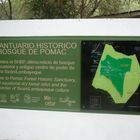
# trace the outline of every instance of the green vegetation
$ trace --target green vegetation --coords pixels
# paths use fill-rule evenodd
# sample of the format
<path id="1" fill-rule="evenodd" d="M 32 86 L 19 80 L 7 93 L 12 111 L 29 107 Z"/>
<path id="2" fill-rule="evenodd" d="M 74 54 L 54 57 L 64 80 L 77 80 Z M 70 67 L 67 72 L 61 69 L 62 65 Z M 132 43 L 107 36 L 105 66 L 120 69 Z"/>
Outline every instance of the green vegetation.
<path id="1" fill-rule="evenodd" d="M 0 19 L 45 19 L 64 18 L 93 18 L 97 16 L 109 15 L 118 13 L 127 12 L 138 10 L 140 10 L 140 0 L 0 0 Z"/>

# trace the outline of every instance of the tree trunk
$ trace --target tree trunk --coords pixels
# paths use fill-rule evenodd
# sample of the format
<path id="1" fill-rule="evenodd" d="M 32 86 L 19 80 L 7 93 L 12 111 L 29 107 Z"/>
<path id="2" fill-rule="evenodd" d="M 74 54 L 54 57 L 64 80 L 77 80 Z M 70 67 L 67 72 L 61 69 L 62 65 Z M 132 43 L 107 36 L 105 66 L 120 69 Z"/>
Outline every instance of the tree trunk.
<path id="1" fill-rule="evenodd" d="M 8 0 L 9 6 L 9 19 L 12 20 L 12 5 L 11 0 Z"/>
<path id="2" fill-rule="evenodd" d="M 83 18 L 84 17 L 83 13 L 84 15 L 84 0 L 81 1 L 80 12 L 80 18 Z"/>

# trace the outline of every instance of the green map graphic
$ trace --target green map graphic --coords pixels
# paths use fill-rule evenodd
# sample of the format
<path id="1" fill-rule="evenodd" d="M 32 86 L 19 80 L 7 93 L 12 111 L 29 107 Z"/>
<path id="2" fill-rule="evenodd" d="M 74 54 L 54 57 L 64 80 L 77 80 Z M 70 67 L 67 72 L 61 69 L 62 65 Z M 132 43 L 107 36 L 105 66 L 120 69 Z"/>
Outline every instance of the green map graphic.
<path id="1" fill-rule="evenodd" d="M 127 55 L 115 51 L 111 45 L 106 44 L 105 47 L 104 51 L 103 53 L 98 67 L 94 78 L 92 82 L 92 86 L 96 87 L 95 88 L 104 90 L 108 92 L 116 103 L 126 103 L 133 94 L 134 94 L 138 87 L 140 83 L 140 66 L 138 61 L 136 57 L 136 55 L 127 56 Z"/>
<path id="2" fill-rule="evenodd" d="M 116 59 L 112 57 L 109 55 L 107 55 L 105 60 L 103 61 L 101 61 L 101 72 L 100 70 L 101 75 L 103 75 L 112 81 L 113 84 L 118 91 L 121 96 L 123 96 L 123 90 L 124 80 L 126 72 L 129 72 L 131 67 L 131 59 L 125 58 L 120 59 Z"/>

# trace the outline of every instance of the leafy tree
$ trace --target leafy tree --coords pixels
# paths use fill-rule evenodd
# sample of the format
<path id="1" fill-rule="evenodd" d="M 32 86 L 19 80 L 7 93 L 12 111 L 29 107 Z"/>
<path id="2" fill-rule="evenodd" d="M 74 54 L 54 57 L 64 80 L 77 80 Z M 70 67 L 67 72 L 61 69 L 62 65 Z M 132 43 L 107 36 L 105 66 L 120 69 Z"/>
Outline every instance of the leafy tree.
<path id="1" fill-rule="evenodd" d="M 96 16 L 107 15 L 119 13 L 123 12 L 127 12 L 140 9 L 140 0 L 0 0 L 0 18 L 3 19 L 30 19 L 34 18 L 41 19 L 63 18 L 92 18 Z"/>
<path id="2" fill-rule="evenodd" d="M 30 9 L 31 17 L 34 18 L 89 18 L 93 17 L 97 15 L 108 15 L 117 13 L 124 12 L 132 10 L 135 10 L 136 8 L 140 9 L 140 0 L 27 0 L 29 1 L 25 3 L 27 4 L 29 9 Z M 139 8 L 138 6 L 139 4 Z"/>
<path id="3" fill-rule="evenodd" d="M 27 4 L 31 10 L 32 14 L 33 14 L 33 18 L 87 18 L 92 17 L 97 14 L 103 13 L 107 13 L 116 12 L 119 10 L 118 7 L 120 3 L 120 0 L 116 1 L 117 0 L 29 0 L 27 3 Z"/>
<path id="4" fill-rule="evenodd" d="M 136 10 L 140 10 L 140 0 L 122 0 L 122 5 L 121 3 L 122 7 L 120 10 L 120 12 L 127 12 Z"/>
<path id="5" fill-rule="evenodd" d="M 119 13 L 119 12 L 121 8 L 121 0 L 106 0 L 102 2 L 99 6 L 98 11 L 99 11 L 98 15 L 108 15 L 112 14 Z"/>
<path id="6" fill-rule="evenodd" d="M 12 19 L 12 5 L 11 0 L 0 0 L 0 11 L 1 13 L 0 17 L 3 17 L 1 16 L 5 17 L 7 19 Z M 5 16 L 3 16 L 3 15 L 4 15 Z"/>
<path id="7" fill-rule="evenodd" d="M 31 16 L 29 12 L 29 9 L 27 9 L 27 5 L 26 7 L 25 2 L 27 0 L 11 0 L 12 2 L 13 15 L 13 19 L 27 19 Z"/>

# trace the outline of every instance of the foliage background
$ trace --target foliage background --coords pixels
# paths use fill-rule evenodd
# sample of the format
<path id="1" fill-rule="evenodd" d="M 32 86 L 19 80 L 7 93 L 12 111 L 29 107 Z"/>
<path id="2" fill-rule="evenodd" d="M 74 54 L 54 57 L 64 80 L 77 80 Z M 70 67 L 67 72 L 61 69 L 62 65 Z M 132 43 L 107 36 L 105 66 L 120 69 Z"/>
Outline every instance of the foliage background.
<path id="1" fill-rule="evenodd" d="M 0 19 L 51 19 L 70 18 L 90 18 L 101 17 L 105 15 L 109 15 L 121 13 L 126 12 L 128 13 L 132 11 L 139 11 L 140 9 L 140 0 L 0 0 Z"/>

